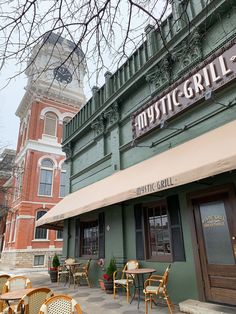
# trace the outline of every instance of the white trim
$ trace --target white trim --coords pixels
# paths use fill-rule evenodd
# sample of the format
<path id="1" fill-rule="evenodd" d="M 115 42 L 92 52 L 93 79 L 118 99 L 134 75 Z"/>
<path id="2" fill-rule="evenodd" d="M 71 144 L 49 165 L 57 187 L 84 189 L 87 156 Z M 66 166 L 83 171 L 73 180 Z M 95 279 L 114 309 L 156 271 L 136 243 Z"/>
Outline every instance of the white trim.
<path id="1" fill-rule="evenodd" d="M 23 219 L 35 219 L 35 216 L 25 215 L 18 215 L 18 219 L 17 217 L 18 220 Z"/>
<path id="2" fill-rule="evenodd" d="M 53 249 L 45 248 L 33 248 L 31 249 L 16 249 L 10 250 L 12 249 L 2 251 L 2 252 L 9 253 L 26 252 L 26 253 L 29 252 L 40 252 L 61 251 L 62 253 L 62 248 L 51 248 Z"/>
<path id="3" fill-rule="evenodd" d="M 62 118 L 62 123 L 66 117 L 74 118 L 73 117 L 77 114 L 75 113 L 73 114 L 69 112 L 64 112 L 62 115 L 61 120 Z"/>
<path id="4" fill-rule="evenodd" d="M 45 155 L 41 156 L 38 160 L 38 167 L 41 167 L 42 161 L 45 159 L 49 159 L 54 163 L 53 168 L 43 167 L 43 168 L 52 170 L 57 169 L 58 165 L 57 160 L 53 157 L 50 155 Z"/>
<path id="5" fill-rule="evenodd" d="M 61 156 L 65 156 L 65 154 L 66 153 L 62 152 L 61 144 L 57 142 L 56 144 L 53 140 L 53 142 L 48 142 L 31 140 L 27 140 L 27 142 L 23 149 L 20 151 L 16 158 L 15 162 L 18 163 L 19 160 L 26 154 L 27 150 L 32 150 L 40 152 L 44 152 L 44 153 L 57 155 Z"/>
<path id="6" fill-rule="evenodd" d="M 62 115 L 60 111 L 56 108 L 52 107 L 46 107 L 42 109 L 40 113 L 40 119 L 45 120 L 45 117 L 46 113 L 51 112 L 55 113 L 57 116 L 58 120 L 61 120 L 61 115 Z"/>
<path id="7" fill-rule="evenodd" d="M 61 169 L 62 165 L 65 161 L 67 159 L 62 159 L 58 164 L 58 169 Z M 65 171 L 67 170 L 62 170 Z"/>
<path id="8" fill-rule="evenodd" d="M 21 206 L 19 205 L 24 203 L 27 204 L 33 204 L 42 206 L 42 208 L 46 208 L 48 205 L 52 205 L 53 206 L 57 204 L 58 203 L 48 203 L 38 202 L 26 201 L 22 201 L 16 205 L 13 207 L 12 206 L 13 211 L 15 208 L 18 208 L 18 206 Z M 46 207 L 43 207 L 44 206 Z"/>

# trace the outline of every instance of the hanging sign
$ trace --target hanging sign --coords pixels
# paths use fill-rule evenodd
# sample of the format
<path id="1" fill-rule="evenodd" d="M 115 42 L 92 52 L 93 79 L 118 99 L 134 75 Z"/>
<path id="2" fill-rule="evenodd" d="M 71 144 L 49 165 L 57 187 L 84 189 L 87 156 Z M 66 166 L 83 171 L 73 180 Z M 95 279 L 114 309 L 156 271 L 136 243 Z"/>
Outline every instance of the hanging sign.
<path id="1" fill-rule="evenodd" d="M 139 137 L 161 125 L 164 121 L 169 119 L 184 111 L 196 103 L 208 94 L 217 89 L 234 80 L 236 76 L 236 38 L 213 55 L 207 59 L 192 72 L 182 78 L 161 94 L 143 106 L 132 115 L 132 126 L 133 140 Z"/>

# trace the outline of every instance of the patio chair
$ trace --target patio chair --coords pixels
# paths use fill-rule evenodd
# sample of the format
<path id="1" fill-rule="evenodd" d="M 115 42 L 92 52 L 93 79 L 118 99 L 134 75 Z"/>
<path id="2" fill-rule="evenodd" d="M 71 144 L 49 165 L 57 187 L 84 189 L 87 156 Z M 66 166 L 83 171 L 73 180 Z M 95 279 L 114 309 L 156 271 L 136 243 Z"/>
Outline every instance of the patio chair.
<path id="1" fill-rule="evenodd" d="M 75 259 L 73 258 L 69 258 L 65 260 L 63 264 L 58 267 L 57 281 L 58 285 L 59 285 L 59 284 L 64 278 L 65 282 L 70 279 L 70 269 L 68 265 L 75 263 Z"/>
<path id="2" fill-rule="evenodd" d="M 144 287 L 145 301 L 145 313 L 148 314 L 148 302 L 150 302 L 151 309 L 152 307 L 152 302 L 154 302 L 154 298 L 157 297 L 161 298 L 165 300 L 168 306 L 169 312 L 172 314 L 172 304 L 168 295 L 167 288 L 167 286 L 171 264 L 166 268 L 166 269 L 163 275 L 153 275 L 145 281 Z"/>
<path id="3" fill-rule="evenodd" d="M 20 314 L 23 312 L 25 314 L 38 314 L 39 311 L 42 305 L 46 300 L 54 295 L 51 289 L 45 287 L 42 288 L 37 288 L 34 290 L 26 294 L 18 303 L 15 313 Z"/>
<path id="4" fill-rule="evenodd" d="M 1 276 L 0 274 L 0 294 L 2 294 L 3 290 L 3 288 L 5 284 L 10 277 L 10 276 L 6 274 L 2 274 Z M 0 300 L 0 314 L 7 305 L 3 300 Z"/>
<path id="5" fill-rule="evenodd" d="M 134 281 L 134 277 L 131 275 L 125 274 L 124 271 L 127 270 L 137 269 L 139 266 L 139 264 L 137 260 L 129 260 L 125 265 L 122 271 L 121 277 L 119 279 L 118 277 L 118 273 L 119 275 L 120 271 L 115 271 L 113 275 L 113 290 L 114 300 L 116 297 L 116 289 L 121 288 L 126 288 L 127 302 L 129 302 L 130 289 L 130 285 L 133 285 Z"/>
<path id="6" fill-rule="evenodd" d="M 62 295 L 57 295 L 50 298 L 44 302 L 40 309 L 39 314 L 82 314 L 81 308 L 80 307 L 76 300 L 67 295 L 66 295 L 60 294 Z"/>
<path id="7" fill-rule="evenodd" d="M 32 288 L 32 285 L 29 279 L 25 276 L 15 276 L 8 278 L 8 279 L 3 287 L 3 293 L 4 293 L 17 290 L 20 289 Z"/>
<path id="8" fill-rule="evenodd" d="M 80 284 L 80 280 L 83 279 L 81 280 L 85 279 L 86 280 L 89 287 L 91 288 L 91 286 L 88 275 L 89 270 L 91 262 L 91 257 L 87 262 L 86 264 L 75 267 L 73 274 L 74 285 L 74 289 L 77 282 L 79 286 Z"/>

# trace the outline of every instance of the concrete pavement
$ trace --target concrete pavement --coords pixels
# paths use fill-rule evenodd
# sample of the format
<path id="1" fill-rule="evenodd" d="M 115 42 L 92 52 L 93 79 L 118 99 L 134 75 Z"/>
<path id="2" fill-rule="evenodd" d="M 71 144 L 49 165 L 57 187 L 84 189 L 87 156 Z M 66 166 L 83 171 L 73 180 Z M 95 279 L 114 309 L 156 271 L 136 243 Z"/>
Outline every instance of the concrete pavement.
<path id="1" fill-rule="evenodd" d="M 99 288 L 88 288 L 86 285 L 77 287 L 74 289 L 72 284 L 70 287 L 66 286 L 62 283 L 58 286 L 57 283 L 51 283 L 49 275 L 46 269 L 38 268 L 28 269 L 8 267 L 8 265 L 4 265 L 0 263 L 0 273 L 7 273 L 11 275 L 18 274 L 26 275 L 31 280 L 34 287 L 39 287 L 46 286 L 53 290 L 54 294 L 67 294 L 77 300 L 81 307 L 83 314 L 104 314 L 105 311 L 109 314 L 145 314 L 145 309 L 144 302 L 141 300 L 139 309 L 137 309 L 137 301 L 136 299 L 130 304 L 126 302 L 126 297 L 124 292 L 119 292 L 116 300 L 113 299 L 113 295 L 107 294 Z M 164 304 L 159 304 L 158 306 L 154 306 L 149 312 L 149 314 L 165 314 L 169 313 L 167 306 Z M 175 305 L 174 314 L 180 314 L 179 307 Z"/>

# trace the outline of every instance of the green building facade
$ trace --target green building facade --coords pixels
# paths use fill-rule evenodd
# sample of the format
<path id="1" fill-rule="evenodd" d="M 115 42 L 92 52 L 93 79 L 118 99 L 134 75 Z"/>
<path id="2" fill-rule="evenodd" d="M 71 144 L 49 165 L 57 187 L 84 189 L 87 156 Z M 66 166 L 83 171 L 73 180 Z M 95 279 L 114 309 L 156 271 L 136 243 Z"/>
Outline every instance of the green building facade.
<path id="1" fill-rule="evenodd" d="M 160 275 L 171 262 L 171 269 L 168 291 L 175 304 L 188 298 L 236 305 L 236 197 L 235 193 L 236 169 L 236 86 L 235 82 L 236 70 L 236 6 L 234 1 L 213 0 L 189 1 L 172 1 L 172 12 L 158 29 L 151 26 L 146 26 L 146 40 L 115 73 L 106 72 L 105 83 L 101 88 L 94 87 L 92 97 L 81 110 L 65 127 L 63 148 L 66 153 L 69 178 L 68 196 L 40 220 L 39 224 L 64 230 L 64 255 L 86 260 L 90 255 L 93 259 L 90 276 L 95 286 L 103 271 L 97 264 L 97 259 L 104 258 L 106 265 L 113 255 L 121 265 L 128 259 L 138 259 L 142 267 L 153 267 Z"/>

